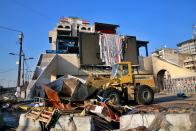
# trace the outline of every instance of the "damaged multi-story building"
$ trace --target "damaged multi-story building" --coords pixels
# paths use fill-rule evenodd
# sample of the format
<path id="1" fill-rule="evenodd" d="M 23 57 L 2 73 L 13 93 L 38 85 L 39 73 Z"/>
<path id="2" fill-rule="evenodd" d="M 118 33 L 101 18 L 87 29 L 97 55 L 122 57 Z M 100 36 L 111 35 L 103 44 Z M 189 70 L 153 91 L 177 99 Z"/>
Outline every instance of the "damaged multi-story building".
<path id="1" fill-rule="evenodd" d="M 138 59 L 137 57 L 139 53 L 139 48 L 143 45 L 146 49 L 146 54 L 148 55 L 147 43 L 149 42 L 145 41 L 138 41 L 135 36 L 126 36 L 118 35 L 117 33 L 117 29 L 119 25 L 100 23 L 96 22 L 91 26 L 88 21 L 83 20 L 78 18 L 61 18 L 59 23 L 58 23 L 56 28 L 49 33 L 49 41 L 51 45 L 52 50 L 47 50 L 46 53 L 70 54 L 77 54 L 80 62 L 80 65 L 109 65 L 109 63 L 104 63 L 103 59 L 101 58 L 100 57 L 102 52 L 101 51 L 101 44 L 106 44 L 102 46 L 105 46 L 110 45 L 114 47 L 120 47 L 119 52 L 112 52 L 117 54 L 113 54 L 113 55 L 117 55 L 122 54 L 121 60 L 124 60 L 131 61 L 135 64 L 138 64 Z M 106 41 L 107 42 L 112 42 L 108 44 L 103 43 Z M 112 44 L 119 44 L 114 46 Z M 113 50 L 109 50 L 107 51 L 111 51 Z"/>
<path id="2" fill-rule="evenodd" d="M 137 40 L 135 36 L 128 36 L 116 34 L 119 27 L 119 25 L 110 24 L 95 22 L 92 26 L 89 21 L 71 17 L 69 18 L 61 18 L 54 29 L 49 32 L 49 42 L 51 45 L 51 49 L 46 51 L 46 53 L 41 54 L 37 64 L 36 69 L 31 82 L 28 87 L 27 92 L 30 97 L 29 91 L 34 89 L 34 87 L 38 87 L 43 84 L 46 84 L 62 76 L 66 76 L 70 75 L 80 77 L 78 78 L 86 79 L 89 73 L 97 74 L 106 75 L 110 74 L 110 69 L 111 65 L 117 62 L 124 61 L 130 61 L 134 64 L 138 64 L 139 48 L 143 46 L 146 50 L 146 54 L 148 57 L 148 51 L 147 44 L 148 46 L 148 41 Z"/>
<path id="3" fill-rule="evenodd" d="M 177 45 L 180 53 L 186 54 L 189 55 L 186 59 L 183 60 L 184 66 L 185 68 L 196 71 L 196 38 L 192 38 L 194 39 L 190 39 L 182 42 L 178 44 Z"/>
<path id="4" fill-rule="evenodd" d="M 135 36 L 121 35 L 117 33 L 118 31 L 119 25 L 95 22 L 95 23 L 91 25 L 89 21 L 78 18 L 70 18 L 61 18 L 54 29 L 49 32 L 49 42 L 51 45 L 51 49 L 40 55 L 33 77 L 27 88 L 27 95 L 29 99 L 34 95 L 33 93 L 42 89 L 41 86 L 57 79 L 62 76 L 66 77 L 75 76 L 82 80 L 86 80 L 89 74 L 109 76 L 111 72 L 111 65 L 123 61 L 129 61 L 136 65 L 140 65 L 140 72 L 145 73 L 149 73 L 153 74 L 156 82 L 156 86 L 158 91 L 165 90 L 174 93 L 178 91 L 179 86 L 184 87 L 191 92 L 196 92 L 195 87 L 196 72 L 183 68 L 183 63 L 181 62 L 182 56 L 175 51 L 168 49 L 160 50 L 153 55 L 149 57 L 138 58 L 140 53 L 139 51 L 141 47 L 145 48 L 146 57 L 148 54 L 148 41 L 137 40 Z M 192 84 L 184 84 L 187 81 Z M 175 58 L 179 58 L 179 60 L 174 60 Z"/>

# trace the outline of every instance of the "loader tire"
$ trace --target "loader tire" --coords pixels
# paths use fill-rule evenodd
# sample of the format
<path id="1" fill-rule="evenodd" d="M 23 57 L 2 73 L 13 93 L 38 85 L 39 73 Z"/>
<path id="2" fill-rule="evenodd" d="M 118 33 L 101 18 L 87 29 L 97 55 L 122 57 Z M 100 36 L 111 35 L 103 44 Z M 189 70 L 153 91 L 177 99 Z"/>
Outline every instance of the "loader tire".
<path id="1" fill-rule="evenodd" d="M 154 92 L 153 91 L 149 86 L 145 85 L 140 85 L 142 86 L 138 86 L 136 90 L 136 100 L 138 104 L 142 104 L 147 105 L 152 103 L 154 99 Z"/>
<path id="2" fill-rule="evenodd" d="M 105 98 L 109 98 L 108 103 L 115 105 L 117 105 L 121 104 L 121 98 L 120 91 L 118 91 L 118 90 L 114 88 L 110 88 L 110 89 L 105 90 L 103 94 L 104 99 Z"/>

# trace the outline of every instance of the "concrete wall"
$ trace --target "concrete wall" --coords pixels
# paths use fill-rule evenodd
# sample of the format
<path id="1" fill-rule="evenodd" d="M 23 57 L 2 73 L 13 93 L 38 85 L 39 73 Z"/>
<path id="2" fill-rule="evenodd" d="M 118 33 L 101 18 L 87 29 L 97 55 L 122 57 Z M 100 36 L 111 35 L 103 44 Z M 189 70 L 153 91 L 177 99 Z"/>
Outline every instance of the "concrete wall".
<path id="1" fill-rule="evenodd" d="M 168 71 L 171 76 L 171 78 L 176 78 L 187 77 L 196 76 L 196 72 L 192 71 L 189 70 L 184 68 L 180 67 L 168 62 L 168 61 L 161 59 L 160 59 L 156 57 L 152 57 L 153 69 L 154 76 L 156 77 L 159 71 L 164 70 Z"/>
<path id="2" fill-rule="evenodd" d="M 68 115 L 62 115 L 58 120 L 55 125 L 55 126 L 50 129 L 52 131 L 77 131 L 93 131 L 95 130 L 93 121 L 93 117 L 89 116 L 81 116 L 83 117 L 77 116 L 71 117 Z M 39 121 L 37 120 L 33 120 L 29 118 L 26 117 L 25 114 L 21 114 L 20 117 L 19 121 L 19 125 L 17 129 L 15 130 L 20 131 L 39 131 L 43 130 Z"/>
<path id="3" fill-rule="evenodd" d="M 42 129 L 40 124 L 39 121 L 35 121 L 26 117 L 25 114 L 21 114 L 20 117 L 19 121 L 19 125 L 17 129 L 15 130 L 18 131 L 41 131 Z"/>
<path id="4" fill-rule="evenodd" d="M 51 44 L 51 48 L 52 50 L 56 50 L 56 43 L 57 35 L 57 31 L 55 29 L 49 32 L 49 41 Z"/>
<path id="5" fill-rule="evenodd" d="M 75 130 L 80 131 L 92 131 L 96 130 L 94 129 L 93 118 L 89 116 L 84 116 L 82 117 L 78 116 L 74 116 L 72 121 L 70 117 L 71 116 L 66 115 L 64 115 L 60 117 L 57 122 L 54 128 L 51 128 L 51 131 L 77 131 Z"/>
<path id="6" fill-rule="evenodd" d="M 42 54 L 42 59 L 39 60 L 40 64 L 37 64 L 41 66 L 37 66 L 36 70 L 40 70 L 36 77 L 31 81 L 27 88 L 27 92 L 28 98 L 32 98 L 33 94 L 33 93 L 37 87 L 44 85 L 42 84 L 47 84 L 57 79 L 57 76 L 61 76 L 68 75 L 68 74 L 77 76 L 82 75 L 82 76 L 86 76 L 89 75 L 81 70 L 80 69 L 80 62 L 78 57 L 77 54 L 52 54 L 54 55 L 48 54 Z"/>
<path id="7" fill-rule="evenodd" d="M 55 56 L 48 64 L 46 67 L 44 67 L 42 72 L 38 78 L 36 84 L 37 82 L 37 85 L 47 84 L 48 83 L 53 79 L 55 78 L 52 78 L 52 75 L 55 75 L 56 73 L 57 60 L 57 56 Z"/>
<path id="8" fill-rule="evenodd" d="M 100 64 L 102 63 L 100 57 L 99 59 L 100 55 L 99 38 L 99 34 L 93 33 L 94 34 L 85 33 L 81 33 L 80 36 L 80 58 L 81 64 Z M 138 64 L 138 52 L 137 48 L 136 37 L 127 36 L 127 48 L 125 49 L 124 60 L 125 61 L 130 61 L 134 64 Z"/>
<path id="9" fill-rule="evenodd" d="M 157 89 L 159 90 L 163 90 L 170 94 L 177 93 L 179 90 L 178 82 L 182 83 L 179 81 L 179 77 L 181 81 L 182 77 L 187 83 L 187 84 L 181 84 L 182 86 L 180 87 L 184 87 L 184 90 L 186 90 L 186 93 L 193 93 L 195 92 L 194 87 L 195 89 L 195 85 L 194 84 L 190 84 L 190 82 L 188 82 L 190 79 L 191 78 L 195 78 L 196 76 L 196 72 L 192 71 L 177 65 L 172 62 L 166 60 L 157 56 L 153 56 L 149 57 L 140 57 L 140 60 L 141 70 L 144 70 L 144 73 L 150 73 L 154 75 L 155 80 Z M 186 87 L 185 85 L 186 85 L 188 86 Z"/>
<path id="10" fill-rule="evenodd" d="M 184 54 L 181 54 L 173 50 L 169 49 L 170 50 L 165 49 L 164 51 L 164 55 L 163 58 L 175 63 L 178 64 L 178 65 L 183 67 L 183 60 L 189 55 Z"/>
<path id="11" fill-rule="evenodd" d="M 136 41 L 136 37 L 133 37 L 127 36 L 127 43 L 128 41 L 127 45 L 127 49 L 125 50 L 124 61 L 130 61 L 134 64 L 138 64 L 139 63 L 138 58 L 138 53 Z"/>
<path id="12" fill-rule="evenodd" d="M 164 114 L 166 115 L 160 114 L 131 114 L 120 117 L 120 130 L 126 130 L 140 126 L 145 126 L 151 131 L 151 130 L 164 131 L 191 131 L 195 130 L 195 120 L 194 122 L 195 117 L 195 113 L 183 113 L 185 114 Z M 194 114 L 194 116 L 193 121 L 191 118 L 193 114 Z"/>
<path id="13" fill-rule="evenodd" d="M 32 98 L 36 94 L 36 90 L 42 90 L 42 88 L 40 88 L 43 84 L 47 84 L 56 78 L 54 78 L 54 77 L 56 73 L 57 59 L 57 55 L 49 55 L 51 56 L 50 61 L 47 62 L 49 63 L 45 65 L 47 66 L 41 66 L 37 69 L 41 69 L 41 71 L 37 78 L 32 80 L 31 81 L 28 86 L 26 91 L 27 96 L 25 96 L 29 99 Z M 49 59 L 47 55 L 48 54 L 43 54 L 41 55 L 46 55 L 47 57 L 45 58 Z M 45 59 L 41 59 L 40 65 L 42 65 L 42 60 L 45 61 L 43 60 Z M 43 91 L 42 91 L 40 95 L 43 95 Z"/>
<path id="14" fill-rule="evenodd" d="M 164 48 L 162 49 L 158 50 L 160 51 L 155 52 L 151 55 L 156 56 L 157 56 L 163 59 L 165 59 L 182 67 L 183 67 L 183 60 L 187 58 L 189 55 L 187 54 L 182 54 L 177 51 L 177 50 L 169 48 Z"/>
<path id="15" fill-rule="evenodd" d="M 194 77 L 188 77 L 176 79 L 164 79 L 164 92 L 168 93 L 169 94 L 176 94 L 180 92 L 184 92 L 184 93 L 189 95 L 191 94 L 195 94 L 196 92 L 196 87 L 195 89 L 196 83 L 195 85 L 196 76 Z"/>
<path id="16" fill-rule="evenodd" d="M 81 64 L 99 64 L 101 63 L 101 59 L 99 58 L 100 54 L 98 53 L 100 53 L 99 42 L 99 34 L 93 33 L 80 33 L 80 60 Z"/>
<path id="17" fill-rule="evenodd" d="M 77 54 L 59 54 L 58 57 L 56 71 L 57 69 L 57 75 L 67 75 L 65 74 L 77 75 L 79 74 L 80 62 L 78 57 Z"/>
<path id="18" fill-rule="evenodd" d="M 149 73 L 153 73 L 153 65 L 151 57 L 143 57 L 144 69 L 145 72 Z"/>

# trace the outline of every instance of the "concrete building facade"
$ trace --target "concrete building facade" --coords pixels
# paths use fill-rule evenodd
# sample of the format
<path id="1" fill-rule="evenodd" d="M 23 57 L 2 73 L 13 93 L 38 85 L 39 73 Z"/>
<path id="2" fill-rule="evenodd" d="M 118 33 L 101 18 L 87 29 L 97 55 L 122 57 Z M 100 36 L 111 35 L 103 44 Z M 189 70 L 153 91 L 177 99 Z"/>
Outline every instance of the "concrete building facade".
<path id="1" fill-rule="evenodd" d="M 184 66 L 185 68 L 196 71 L 196 55 L 190 55 L 190 56 L 183 60 Z"/>
<path id="2" fill-rule="evenodd" d="M 187 57 L 185 57 L 187 58 L 183 60 L 183 66 L 188 69 L 196 71 L 196 38 L 194 38 L 180 43 L 178 44 L 177 44 L 179 52 L 184 54 L 188 54 L 189 56 Z"/>
<path id="3" fill-rule="evenodd" d="M 49 32 L 49 41 L 51 44 L 51 48 L 52 50 L 56 50 L 60 49 L 66 51 L 69 47 L 71 48 L 71 46 L 66 46 L 65 44 L 72 44 L 75 46 L 71 49 L 73 50 L 75 49 L 75 52 L 72 53 L 77 53 L 77 49 L 78 37 L 80 32 L 85 32 L 87 33 L 94 32 L 93 29 L 94 29 L 92 25 L 91 27 L 90 24 L 88 21 L 80 19 L 81 18 L 75 18 L 71 17 L 73 18 L 60 18 L 60 19 L 57 25 L 53 30 Z M 63 52 L 65 53 L 67 52 Z"/>
<path id="4" fill-rule="evenodd" d="M 49 43 L 51 43 L 51 50 L 46 50 L 46 53 L 68 54 L 77 54 L 80 60 L 80 64 L 83 65 L 104 65 L 100 58 L 100 35 L 104 34 L 108 34 L 115 35 L 121 37 L 121 35 L 117 35 L 117 28 L 120 26 L 118 25 L 101 23 L 95 22 L 94 25 L 89 25 L 91 24 L 87 21 L 79 18 L 61 18 L 59 22 L 55 28 L 51 31 L 49 33 Z M 147 47 L 148 41 L 138 41 L 135 36 L 122 36 L 122 42 L 123 40 L 124 42 L 126 47 L 122 47 L 123 57 L 123 61 L 132 61 L 132 63 L 137 64 L 138 64 L 139 49 L 141 47 L 145 47 L 146 51 L 146 55 L 148 55 L 148 49 Z"/>
<path id="5" fill-rule="evenodd" d="M 188 57 L 191 55 L 188 54 L 180 53 L 177 49 L 167 48 L 163 48 L 159 49 L 153 52 L 152 55 L 152 56 L 156 56 L 160 58 L 168 61 L 179 66 L 183 67 L 184 65 L 183 61 Z"/>
<path id="6" fill-rule="evenodd" d="M 180 53 L 191 54 L 196 54 L 196 39 L 189 39 L 191 40 L 187 40 L 182 42 L 178 44 L 177 45 L 178 49 Z"/>

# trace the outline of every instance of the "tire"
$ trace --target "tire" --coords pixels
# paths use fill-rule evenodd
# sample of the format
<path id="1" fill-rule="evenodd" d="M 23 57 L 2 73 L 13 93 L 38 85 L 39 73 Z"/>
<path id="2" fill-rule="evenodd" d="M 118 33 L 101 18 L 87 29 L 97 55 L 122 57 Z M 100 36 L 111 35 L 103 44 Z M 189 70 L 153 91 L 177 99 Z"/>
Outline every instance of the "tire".
<path id="1" fill-rule="evenodd" d="M 108 101 L 106 102 L 113 104 L 113 105 L 117 105 L 121 104 L 121 98 L 120 91 L 114 88 L 110 88 L 108 89 L 103 92 L 103 96 L 104 98 L 108 98 Z"/>
<path id="2" fill-rule="evenodd" d="M 142 104 L 147 105 L 152 103 L 154 99 L 154 92 L 153 91 L 149 86 L 145 85 L 141 85 L 137 87 L 136 90 L 136 100 L 138 104 Z"/>

